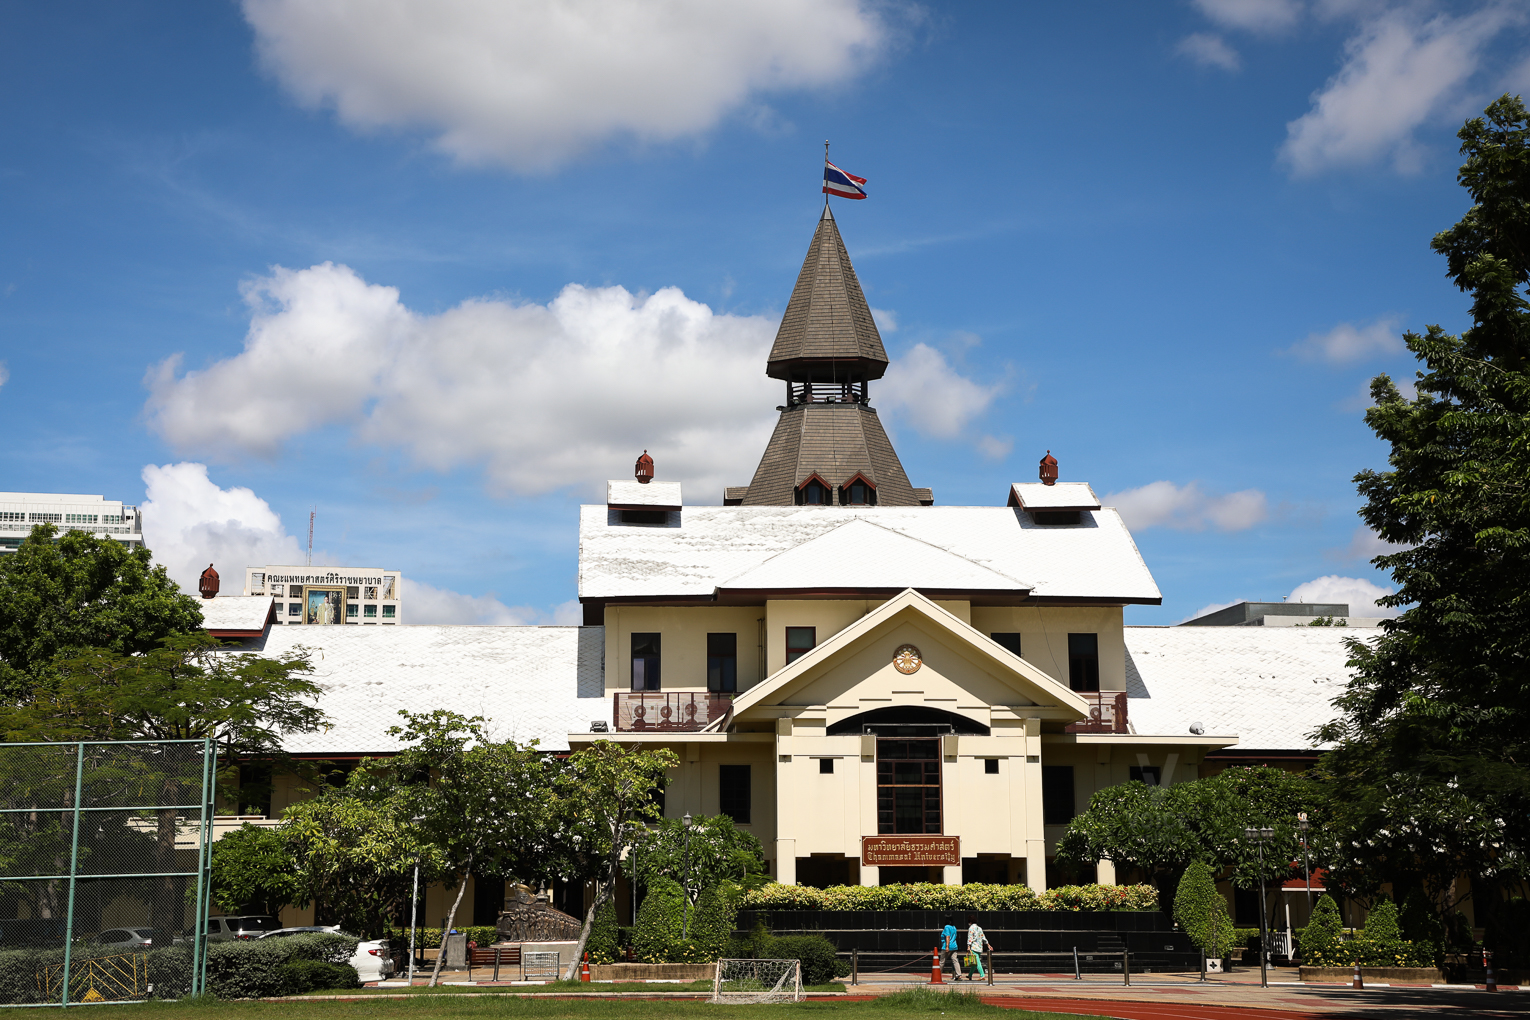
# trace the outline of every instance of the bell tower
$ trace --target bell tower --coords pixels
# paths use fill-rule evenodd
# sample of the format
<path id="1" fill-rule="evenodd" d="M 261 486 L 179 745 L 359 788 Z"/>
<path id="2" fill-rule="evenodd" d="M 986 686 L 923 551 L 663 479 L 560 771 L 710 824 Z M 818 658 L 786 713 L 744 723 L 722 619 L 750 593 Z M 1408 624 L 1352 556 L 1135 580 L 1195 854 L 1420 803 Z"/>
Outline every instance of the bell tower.
<path id="1" fill-rule="evenodd" d="M 826 202 L 767 362 L 766 375 L 784 382 L 786 402 L 777 409 L 782 414 L 749 486 L 727 489 L 725 503 L 731 505 L 932 505 L 930 489 L 913 489 L 871 402 L 870 383 L 884 376 L 889 360 L 833 216 Z"/>

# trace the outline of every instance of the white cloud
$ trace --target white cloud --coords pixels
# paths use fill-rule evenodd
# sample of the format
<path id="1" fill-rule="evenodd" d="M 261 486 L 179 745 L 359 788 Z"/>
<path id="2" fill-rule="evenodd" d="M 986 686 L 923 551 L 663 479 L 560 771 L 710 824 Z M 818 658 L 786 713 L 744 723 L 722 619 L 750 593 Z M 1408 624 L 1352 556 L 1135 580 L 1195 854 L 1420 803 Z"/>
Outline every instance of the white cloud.
<path id="1" fill-rule="evenodd" d="M 1008 456 L 1014 445 L 1013 439 L 1009 437 L 1002 438 L 989 435 L 983 435 L 977 440 L 976 445 L 981 455 L 990 460 L 995 461 L 1002 460 Z"/>
<path id="2" fill-rule="evenodd" d="M 604 0 L 242 0 L 262 64 L 300 101 L 312 107 L 332 106 L 342 122 L 356 129 L 419 128 L 432 134 L 437 148 L 466 163 L 498 163 L 523 171 L 553 168 L 606 139 L 624 137 L 644 142 L 666 142 L 704 132 L 735 111 L 759 123 L 773 119 L 757 97 L 773 91 L 824 88 L 850 79 L 887 49 L 895 32 L 884 12 L 917 17 L 913 6 L 892 8 L 866 0 L 669 0 L 663 3 Z"/>
<path id="3" fill-rule="evenodd" d="M 923 343 L 919 343 L 892 360 L 885 376 L 872 390 L 873 403 L 897 413 L 898 420 L 908 422 L 919 432 L 936 438 L 951 439 L 961 434 L 972 420 L 984 413 L 1003 388 L 1003 380 L 986 386 L 958 374 L 939 351 Z"/>
<path id="4" fill-rule="evenodd" d="M 249 566 L 302 562 L 304 554 L 295 538 L 285 531 L 280 516 L 248 488 L 223 489 L 209 479 L 205 464 L 184 462 L 162 466 L 148 465 L 142 471 L 147 497 L 142 507 L 145 544 L 183 590 L 196 593 L 199 576 L 210 562 L 219 570 L 222 592 L 236 594 L 243 591 L 244 569 Z"/>
<path id="5" fill-rule="evenodd" d="M 1349 605 L 1349 615 L 1358 618 L 1398 616 L 1400 609 L 1375 606 L 1375 599 L 1392 593 L 1392 589 L 1381 586 L 1364 579 L 1327 575 L 1298 585 L 1287 598 L 1287 602 L 1326 603 L 1343 603 Z"/>
<path id="6" fill-rule="evenodd" d="M 898 329 L 897 315 L 893 310 L 870 308 L 871 313 L 880 333 L 895 333 Z"/>
<path id="7" fill-rule="evenodd" d="M 4 361 L 0 361 L 0 387 L 3 387 L 9 380 L 9 371 Z"/>
<path id="8" fill-rule="evenodd" d="M 1308 175 L 1339 166 L 1364 164 L 1387 157 L 1401 173 L 1418 169 L 1419 153 L 1411 134 L 1432 117 L 1452 112 L 1469 78 L 1477 71 L 1483 45 L 1509 23 L 1519 21 L 1522 15 L 1502 5 L 1491 5 L 1476 13 L 1456 18 L 1441 14 L 1425 20 L 1409 9 L 1386 12 L 1363 24 L 1358 34 L 1347 42 L 1344 66 L 1313 96 L 1313 109 L 1287 125 L 1288 136 L 1280 155 L 1296 175 Z"/>
<path id="9" fill-rule="evenodd" d="M 1401 320 L 1397 315 L 1378 318 L 1369 324 L 1357 326 L 1351 323 L 1341 323 L 1324 332 L 1314 332 L 1290 348 L 1289 352 L 1310 358 L 1318 358 L 1336 363 L 1355 361 L 1373 354 L 1391 354 L 1404 351 L 1405 347 L 1397 329 Z"/>
<path id="10" fill-rule="evenodd" d="M 547 624 L 579 624 L 582 620 L 582 608 L 576 600 L 561 604 L 548 613 L 528 606 L 508 606 L 493 595 L 472 596 L 406 579 L 404 593 L 405 619 L 408 624 L 436 624 L 513 626 Z"/>
<path id="11" fill-rule="evenodd" d="M 1369 560 L 1379 556 L 1396 552 L 1408 547 L 1401 544 L 1390 543 L 1383 539 L 1367 526 L 1362 524 L 1355 529 L 1345 553 L 1347 558 Z"/>
<path id="12" fill-rule="evenodd" d="M 1210 527 L 1226 532 L 1245 530 L 1263 521 L 1268 515 L 1266 495 L 1255 488 L 1226 494 L 1208 493 L 1195 481 L 1180 487 L 1164 479 L 1138 488 L 1107 494 L 1101 503 L 1117 508 L 1128 527 L 1135 529 L 1166 527 L 1178 530 L 1200 531 Z"/>
<path id="13" fill-rule="evenodd" d="M 1192 33 L 1181 40 L 1175 50 L 1176 54 L 1187 58 L 1200 65 L 1220 68 L 1229 71 L 1238 71 L 1241 66 L 1241 60 L 1238 53 L 1219 36 L 1213 33 Z"/>
<path id="14" fill-rule="evenodd" d="M 1354 391 L 1348 396 L 1336 403 L 1335 407 L 1346 412 L 1363 411 L 1374 405 L 1371 396 L 1371 376 L 1361 380 Z M 1415 399 L 1417 394 L 1415 378 L 1394 378 L 1393 382 L 1403 397 L 1409 400 Z"/>
<path id="15" fill-rule="evenodd" d="M 1302 14 L 1302 4 L 1294 0 L 1193 0 L 1195 6 L 1208 18 L 1225 28 L 1242 30 L 1259 33 L 1276 32 L 1289 28 L 1295 24 Z"/>

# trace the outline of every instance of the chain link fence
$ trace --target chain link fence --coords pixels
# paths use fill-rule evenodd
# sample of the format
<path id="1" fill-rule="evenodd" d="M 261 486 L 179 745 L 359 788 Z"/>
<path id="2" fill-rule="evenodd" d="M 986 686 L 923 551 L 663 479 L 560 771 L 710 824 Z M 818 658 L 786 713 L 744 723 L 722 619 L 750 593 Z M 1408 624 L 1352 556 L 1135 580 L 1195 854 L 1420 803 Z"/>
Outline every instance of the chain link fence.
<path id="1" fill-rule="evenodd" d="M 27 1005 L 50 1006 L 176 998 L 199 993 L 205 985 L 205 937 L 210 889 L 209 872 L 217 749 L 209 739 L 176 741 L 0 744 L 0 1006 Z"/>

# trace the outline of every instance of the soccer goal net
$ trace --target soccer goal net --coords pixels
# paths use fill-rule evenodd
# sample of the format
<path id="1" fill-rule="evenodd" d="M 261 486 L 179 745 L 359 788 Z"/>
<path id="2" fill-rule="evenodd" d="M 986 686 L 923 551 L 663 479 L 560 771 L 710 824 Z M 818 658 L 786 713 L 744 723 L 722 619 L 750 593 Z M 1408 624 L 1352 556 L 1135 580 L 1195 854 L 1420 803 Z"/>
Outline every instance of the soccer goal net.
<path id="1" fill-rule="evenodd" d="M 800 961 L 795 959 L 784 960 L 766 959 L 720 959 L 717 963 L 712 1002 L 744 1003 L 748 1004 L 801 1001 L 805 998 L 802 985 Z"/>

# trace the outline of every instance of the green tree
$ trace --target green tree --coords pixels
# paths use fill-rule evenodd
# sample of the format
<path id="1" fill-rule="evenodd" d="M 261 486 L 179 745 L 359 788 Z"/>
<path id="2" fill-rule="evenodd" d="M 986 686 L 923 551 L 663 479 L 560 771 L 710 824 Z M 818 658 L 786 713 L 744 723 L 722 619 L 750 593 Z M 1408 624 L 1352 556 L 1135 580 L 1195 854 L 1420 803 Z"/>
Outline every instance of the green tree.
<path id="1" fill-rule="evenodd" d="M 1351 642 L 1352 679 L 1338 703 L 1341 715 L 1318 735 L 1338 745 L 1321 762 L 1334 791 L 1332 824 L 1340 835 L 1333 873 L 1351 888 L 1373 891 L 1386 882 L 1403 889 L 1422 884 L 1444 919 L 1455 915 L 1457 876 L 1470 875 L 1480 911 L 1488 913 L 1522 883 L 1530 840 L 1530 745 L 1530 548 L 1530 310 L 1523 293 L 1530 276 L 1530 125 L 1521 99 L 1505 95 L 1460 131 L 1464 160 L 1458 178 L 1474 203 L 1457 224 L 1434 237 L 1432 248 L 1445 257 L 1447 276 L 1471 298 L 1472 327 L 1455 336 L 1434 325 L 1404 338 L 1422 365 L 1410 399 L 1385 374 L 1373 380 L 1366 423 L 1389 447 L 1387 471 L 1360 471 L 1355 480 L 1365 503 L 1359 514 L 1379 537 L 1399 548 L 1371 561 L 1390 572 L 1398 588 L 1380 602 L 1403 611 L 1372 644 Z"/>
<path id="2" fill-rule="evenodd" d="M 591 963 L 598 964 L 608 964 L 616 962 L 619 950 L 619 928 L 614 902 L 608 902 L 597 915 L 587 945 Z"/>
<path id="3" fill-rule="evenodd" d="M 283 907 L 299 901 L 302 890 L 299 866 L 285 833 L 274 827 L 259 827 L 246 823 L 238 829 L 226 833 L 212 844 L 211 873 L 213 902 L 224 912 L 237 913 L 252 908 L 259 913 L 274 915 Z"/>
<path id="4" fill-rule="evenodd" d="M 682 883 L 693 903 L 702 890 L 711 888 L 726 880 L 746 884 L 765 873 L 764 851 L 758 839 L 751 833 L 738 829 L 729 815 L 694 816 L 688 839 L 682 820 L 669 818 L 656 819 L 635 841 L 640 882 L 649 882 L 659 877 L 668 877 Z"/>
<path id="5" fill-rule="evenodd" d="M 1196 860 L 1191 862 L 1182 875 L 1173 900 L 1173 916 L 1191 940 L 1211 958 L 1219 958 L 1232 946 L 1233 926 L 1223 897 L 1216 889 L 1214 872 L 1204 861 Z"/>
<path id="6" fill-rule="evenodd" d="M 411 745 L 389 759 L 364 761 L 349 785 L 397 798 L 406 818 L 418 818 L 413 827 L 438 852 L 442 876 L 457 892 L 445 920 L 448 930 L 454 923 L 470 874 L 526 876 L 543 868 L 554 822 L 548 811 L 553 787 L 546 758 L 532 746 L 492 740 L 481 717 L 466 717 L 443 710 L 426 713 L 399 712 L 406 724 L 390 728 L 389 733 Z M 445 954 L 438 958 L 429 984 L 436 985 Z M 593 914 L 583 929 L 587 936 Z"/>
<path id="7" fill-rule="evenodd" d="M 593 883 L 595 894 L 586 915 L 575 954 L 565 977 L 571 980 L 590 933 L 595 915 L 614 896 L 624 856 L 636 836 L 643 831 L 643 824 L 661 816 L 654 795 L 666 785 L 666 770 L 680 765 L 675 753 L 665 747 L 651 750 L 599 740 L 571 755 L 555 779 L 553 790 L 558 829 L 543 850 L 550 865 L 558 869 L 566 880 Z"/>
<path id="8" fill-rule="evenodd" d="M 157 648 L 166 637 L 199 631 L 203 621 L 198 599 L 183 594 L 161 566 L 154 566 L 148 548 L 127 549 L 122 543 L 71 530 L 60 536 L 53 524 L 36 525 L 14 554 L 0 557 L 0 692 L 10 700 L 23 698 L 51 678 L 50 666 L 59 656 L 69 657 L 95 647 L 122 654 L 141 653 Z"/>
<path id="9" fill-rule="evenodd" d="M 633 939 L 635 956 L 644 961 L 656 963 L 669 961 L 681 947 L 684 903 L 684 894 L 678 882 L 667 878 L 658 878 L 650 884 L 639 911 Z"/>

